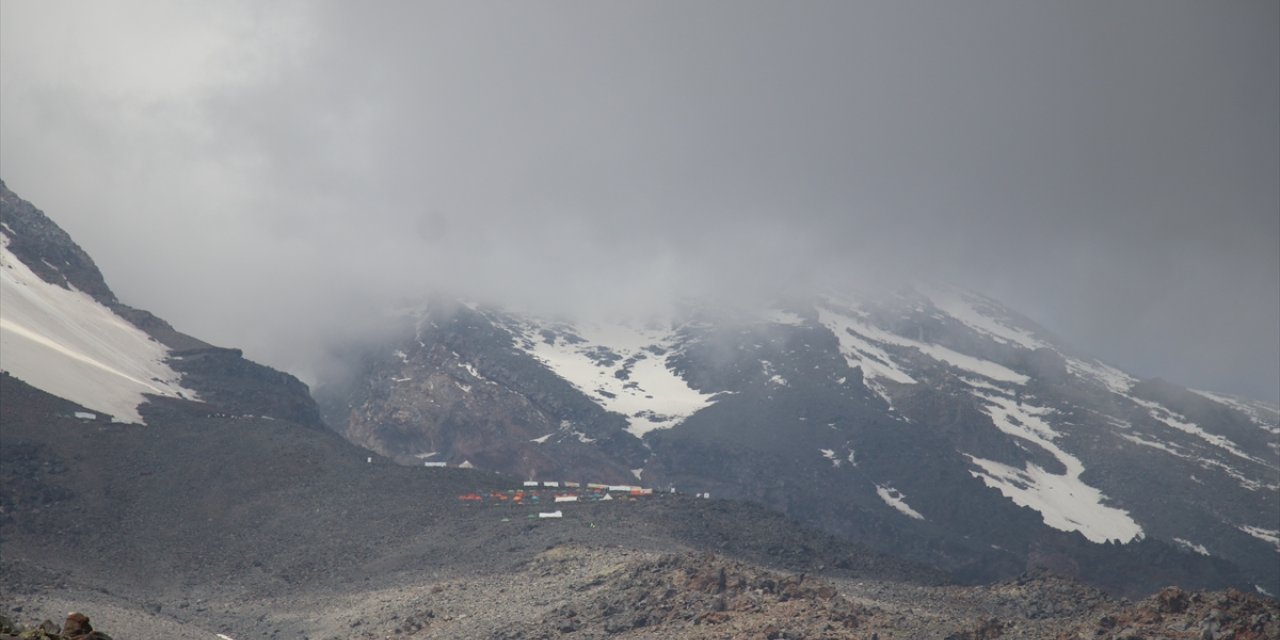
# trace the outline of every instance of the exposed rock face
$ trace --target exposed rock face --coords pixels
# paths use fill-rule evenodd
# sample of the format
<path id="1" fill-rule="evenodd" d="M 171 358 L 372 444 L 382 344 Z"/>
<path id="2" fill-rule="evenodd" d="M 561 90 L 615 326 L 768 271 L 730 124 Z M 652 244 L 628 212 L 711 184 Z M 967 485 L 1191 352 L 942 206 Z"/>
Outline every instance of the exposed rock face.
<path id="1" fill-rule="evenodd" d="M 750 500 L 880 550 L 977 582 L 1046 567 L 1119 593 L 1144 595 L 1162 584 L 1280 588 L 1276 567 L 1278 413 L 1261 404 L 1135 379 L 1070 350 L 990 300 L 964 293 L 955 299 L 906 294 L 864 303 L 824 299 L 738 316 L 699 310 L 657 327 L 614 326 L 604 331 L 477 307 L 431 308 L 398 341 L 372 353 L 355 385 L 328 394 L 328 412 L 348 438 L 408 464 L 439 461 L 532 478 L 618 482 Z M 451 512 L 437 477 L 371 472 L 367 456 L 318 428 L 320 421 L 304 384 L 179 332 L 157 317 L 119 304 L 88 256 L 39 211 L 0 186 L 0 221 L 16 256 L 54 290 L 77 288 L 169 349 L 169 363 L 201 398 L 153 398 L 142 411 L 157 429 L 121 427 L 4 376 L 4 481 L 0 494 L 7 555 L 19 539 L 27 558 L 42 558 L 49 544 L 91 550 L 114 581 L 119 566 L 148 567 L 139 575 L 253 576 L 272 590 L 342 574 L 354 582 L 370 561 L 397 568 L 485 539 L 483 567 L 494 568 L 493 549 L 519 549 L 500 533 L 439 525 L 439 514 Z M 662 526 L 629 539 L 639 546 L 655 535 L 667 544 L 731 550 L 746 546 L 773 560 L 816 558 L 814 534 L 770 539 L 780 522 L 735 505 L 729 516 L 676 495 L 667 510 L 635 509 Z M 651 600 L 660 584 L 688 592 L 661 625 L 714 621 L 740 612 L 729 598 L 706 597 L 707 573 L 693 569 L 641 584 L 635 595 Z M 1007 620 L 983 615 L 945 632 L 1012 635 Z M 278 559 L 273 573 L 258 572 L 267 546 Z M 112 446 L 118 459 L 109 466 L 94 456 Z M 822 566 L 862 566 L 845 554 Z M 825 625 L 841 623 L 817 608 L 807 610 Z M 615 512 L 615 524 L 653 525 Z M 52 541 L 48 529 L 71 524 Z M 1055 599 L 1046 616 L 1066 607 Z M 710 615 L 685 616 L 708 605 Z M 252 534 L 265 522 L 271 535 Z"/>
<path id="2" fill-rule="evenodd" d="M 318 411 L 306 385 L 292 376 L 246 360 L 239 350 L 218 348 L 174 329 L 170 324 L 149 312 L 131 307 L 119 301 L 107 284 L 93 260 L 68 234 L 36 207 L 16 195 L 0 180 L 0 230 L 8 240 L 8 249 L 43 281 L 62 288 L 83 292 L 169 350 L 168 366 L 182 374 L 182 384 L 199 394 L 200 401 L 156 396 L 140 412 L 151 417 L 206 415 L 262 415 L 316 427 L 322 427 Z"/>
<path id="3" fill-rule="evenodd" d="M 334 398 L 329 413 L 334 423 L 351 441 L 404 463 L 445 462 L 455 465 L 469 462 L 480 468 L 498 470 L 527 478 L 574 479 L 621 483 L 635 480 L 629 469 L 642 467 L 647 452 L 639 440 L 624 431 L 625 421 L 588 400 L 567 383 L 515 351 L 509 335 L 472 310 L 459 306 L 442 315 L 425 318 L 396 349 L 369 357 L 368 373 L 347 396 Z"/>
<path id="4" fill-rule="evenodd" d="M 1238 640 L 1260 640 L 1280 637 L 1280 601 L 1234 590 L 1214 593 L 1199 592 L 1189 593 L 1174 587 L 1170 587 L 1132 606 L 1118 608 L 1099 618 L 1096 623 L 1084 625 L 1070 633 L 1062 634 L 1062 639 L 1097 638 L 1108 640 L 1131 638 L 1167 638 L 1171 640 L 1229 639 Z"/>
<path id="5" fill-rule="evenodd" d="M 118 302 L 115 295 L 107 285 L 92 258 L 77 245 L 68 234 L 54 223 L 41 211 L 15 194 L 0 179 L 0 221 L 4 224 L 3 231 L 10 239 L 10 250 L 45 281 L 67 288 L 73 287 L 88 294 L 108 307 Z"/>
<path id="6" fill-rule="evenodd" d="M 1172 583 L 1207 587 L 1280 588 L 1280 573 L 1273 571 L 1279 486 L 1280 413 L 1262 404 L 1136 379 L 1062 345 L 1046 331 L 985 297 L 950 289 L 853 300 L 824 298 L 759 312 L 730 313 L 696 309 L 663 324 L 605 326 L 537 318 L 485 307 L 435 303 L 412 319 L 403 336 L 369 353 L 353 385 L 319 390 L 328 421 L 349 438 L 406 464 L 440 461 L 542 479 L 625 478 L 651 487 L 758 501 L 811 524 L 950 571 L 964 580 L 992 580 L 1044 566 L 1132 596 Z"/>
<path id="7" fill-rule="evenodd" d="M 948 585 L 940 574 L 802 526 L 754 503 L 659 494 L 644 500 L 571 503 L 560 520 L 529 519 L 541 506 L 480 506 L 458 499 L 461 493 L 519 486 L 519 480 L 477 471 L 369 464 L 365 453 L 331 433 L 277 420 L 207 417 L 149 427 L 82 421 L 67 413 L 68 404 L 8 376 L 0 377 L 0 486 L 16 494 L 12 518 L 0 520 L 0 610 L 33 621 L 72 609 L 112 613 L 110 628 L 117 635 L 146 640 L 209 636 L 347 638 L 605 638 L 979 638 L 1053 639 L 1107 637 L 1203 637 L 1203 631 L 1272 634 L 1276 602 L 1232 592 L 1204 594 L 1169 592 L 1136 607 L 1068 579 L 1038 573 L 983 587 Z M 23 494 L 29 488 L 58 487 L 62 497 L 44 504 Z M 1116 562 L 1117 574 L 1136 570 Z M 61 632 L 50 622 L 45 638 Z"/>
<path id="8" fill-rule="evenodd" d="M 265 416 L 319 428 L 323 427 L 317 407 L 306 385 L 292 375 L 246 360 L 239 349 L 207 348 L 173 351 L 169 363 L 173 369 L 183 374 L 183 382 L 200 391 L 201 404 L 181 403 L 188 413 Z M 155 410 L 160 412 L 162 406 L 176 408 L 173 402 L 162 405 L 157 401 Z"/>
<path id="9" fill-rule="evenodd" d="M 617 636 L 625 637 L 736 638 L 852 638 L 861 621 L 872 612 L 840 595 L 834 586 L 821 580 L 769 572 L 711 556 L 668 555 L 651 561 L 634 564 L 600 579 L 601 583 L 585 601 L 560 607 L 539 622 L 498 636 L 509 640 L 548 637 L 572 633 L 590 637 Z M 544 555 L 542 562 L 552 561 Z"/>

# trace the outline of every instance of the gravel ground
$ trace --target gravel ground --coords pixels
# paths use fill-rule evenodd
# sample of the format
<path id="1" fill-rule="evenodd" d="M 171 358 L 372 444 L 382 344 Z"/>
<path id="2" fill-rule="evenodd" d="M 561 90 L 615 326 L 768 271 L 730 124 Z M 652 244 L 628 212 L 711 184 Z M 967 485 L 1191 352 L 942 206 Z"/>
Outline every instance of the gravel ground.
<path id="1" fill-rule="evenodd" d="M 1128 604 L 1076 583 L 1045 575 L 984 587 L 949 586 L 942 575 L 803 527 L 757 505 L 670 495 L 560 506 L 563 519 L 528 519 L 542 507 L 474 505 L 458 499 L 461 494 L 516 488 L 518 480 L 475 471 L 402 467 L 374 459 L 333 435 L 267 419 L 226 417 L 144 427 L 79 421 L 10 380 L 0 383 L 0 612 L 23 623 L 63 619 L 71 609 L 89 614 L 94 626 L 118 639 L 218 638 L 504 638 L 990 638 L 1229 637 L 1264 637 L 1277 615 L 1276 601 L 1237 594 L 1192 595 L 1175 611 L 1158 601 Z"/>

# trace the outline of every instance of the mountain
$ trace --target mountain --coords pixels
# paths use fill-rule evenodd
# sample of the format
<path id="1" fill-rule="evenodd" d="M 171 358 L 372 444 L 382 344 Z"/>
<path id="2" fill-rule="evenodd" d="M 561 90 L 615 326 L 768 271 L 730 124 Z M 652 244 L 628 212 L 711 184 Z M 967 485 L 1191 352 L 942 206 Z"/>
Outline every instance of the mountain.
<path id="1" fill-rule="evenodd" d="M 363 355 L 359 376 L 316 391 L 327 421 L 350 440 L 405 464 L 442 463 L 471 466 L 528 478 L 581 478 L 758 502 L 812 525 L 972 581 L 997 579 L 1045 566 L 1123 594 L 1147 593 L 1167 583 L 1213 587 L 1231 585 L 1280 593 L 1280 502 L 1280 412 L 1263 403 L 1133 377 L 1065 344 L 1046 330 L 988 297 L 956 287 L 921 286 L 888 294 L 829 295 L 750 311 L 689 307 L 675 317 L 646 323 L 585 321 L 542 317 L 474 304 L 435 301 L 407 319 L 402 334 Z"/>
<path id="2" fill-rule="evenodd" d="M 901 534 L 903 545 L 886 553 L 801 523 L 759 503 L 784 497 L 793 512 L 808 499 L 803 482 L 841 481 L 802 466 L 772 468 L 765 500 L 704 499 L 694 494 L 727 493 L 742 474 L 796 454 L 767 427 L 801 407 L 785 424 L 802 437 L 823 412 L 848 411 L 863 425 L 857 449 L 820 452 L 823 471 L 882 473 L 889 455 L 871 445 L 927 435 L 896 390 L 886 391 L 895 407 L 853 377 L 794 398 L 823 367 L 850 366 L 815 329 L 775 345 L 772 326 L 805 328 L 813 318 L 771 311 L 762 330 L 708 318 L 667 329 L 604 327 L 622 336 L 464 306 L 425 314 L 384 357 L 424 376 L 416 382 L 443 407 L 414 405 L 425 394 L 376 394 L 374 380 L 356 379 L 371 390 L 366 412 L 394 397 L 407 404 L 381 413 L 403 429 L 375 446 L 405 448 L 398 466 L 324 429 L 305 386 L 289 375 L 245 360 L 238 350 L 213 347 L 117 300 L 90 258 L 53 221 L 0 185 L 0 636 L 57 632 L 39 620 L 69 620 L 69 635 L 85 631 L 84 614 L 119 638 L 501 638 L 582 637 L 1060 638 L 1064 633 L 1104 638 L 1183 633 L 1271 638 L 1280 624 L 1280 603 L 1237 591 L 1186 594 L 1173 588 L 1135 605 L 1041 570 L 990 585 L 957 587 L 944 572 L 903 557 L 974 562 L 971 550 L 952 537 L 923 538 L 919 529 L 940 511 L 919 487 L 896 479 L 868 496 L 830 485 L 831 519 L 858 507 L 871 542 Z M 1227 561 L 1190 554 L 1151 539 L 1122 546 L 1040 537 L 1034 550 L 1063 568 L 1082 557 L 1143 579 L 1224 584 L 1244 580 Z M 522 478 L 551 475 L 679 485 L 680 492 L 608 492 L 577 488 L 581 501 L 555 502 L 573 487 L 526 487 Z M 718 408 L 747 426 L 726 445 L 707 413 Z M 697 473 L 687 465 L 717 449 L 733 454 Z M 521 466 L 518 478 L 479 468 L 504 461 Z M 451 428 L 422 435 L 418 417 L 435 417 Z M 438 458 L 474 469 L 423 467 Z M 989 492 L 1006 515 L 1024 512 Z M 1030 511 L 1009 526 L 1043 523 Z M 522 455 L 489 458 L 496 445 Z M 551 501 L 561 517 L 541 518 Z M 750 358 L 768 352 L 769 368 Z"/>
<path id="3" fill-rule="evenodd" d="M 832 576 L 883 578 L 907 585 L 939 585 L 943 575 L 799 525 L 756 505 L 672 495 L 584 504 L 556 521 L 540 522 L 536 502 L 502 511 L 478 510 L 457 496 L 505 491 L 520 481 L 482 471 L 409 468 L 386 463 L 324 427 L 308 389 L 294 377 L 244 359 L 239 350 L 210 345 L 118 300 L 91 258 L 53 221 L 0 183 L 0 610 L 15 620 L 33 615 L 57 620 L 69 610 L 90 611 L 96 625 L 133 638 L 303 636 L 348 637 L 366 616 L 375 627 L 415 613 L 408 602 L 387 608 L 386 588 L 443 590 L 450 582 L 516 576 L 534 580 L 528 565 L 548 549 L 569 548 L 576 554 L 716 552 L 783 571 L 824 571 Z M 529 616 L 550 615 L 551 607 L 530 607 Z M 480 599 L 465 606 L 489 606 Z"/>
<path id="4" fill-rule="evenodd" d="M 4 303 L 0 322 L 1 370 L 34 386 L 79 404 L 88 418 L 143 423 L 156 414 L 197 415 L 225 414 L 272 417 L 318 428 L 323 427 L 307 386 L 292 376 L 244 359 L 240 350 L 216 347 L 180 332 L 152 314 L 118 301 L 92 259 L 56 224 L 0 181 L 0 294 Z"/>
<path id="5" fill-rule="evenodd" d="M 991 638 L 1274 637 L 1280 627 L 1280 601 L 1234 591 L 1192 594 L 1171 588 L 1133 604 L 1073 581 L 1039 571 L 985 586 L 952 586 L 938 573 L 795 524 L 770 509 L 744 502 L 672 494 L 566 505 L 561 519 L 538 519 L 539 505 L 475 504 L 460 497 L 508 491 L 520 481 L 477 470 L 397 466 L 368 456 L 336 435 L 281 420 L 208 416 L 146 425 L 86 422 L 70 413 L 74 406 L 5 374 L 0 377 L 0 488 L 0 614 L 28 627 L 80 610 L 116 638 L 317 638 L 673 638 Z"/>

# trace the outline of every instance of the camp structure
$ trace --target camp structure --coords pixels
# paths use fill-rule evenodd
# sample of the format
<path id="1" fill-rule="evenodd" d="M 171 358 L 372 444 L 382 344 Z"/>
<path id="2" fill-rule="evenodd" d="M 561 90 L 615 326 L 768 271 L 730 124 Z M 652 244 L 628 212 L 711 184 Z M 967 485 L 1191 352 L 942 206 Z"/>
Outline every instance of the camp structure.
<path id="1" fill-rule="evenodd" d="M 538 515 L 539 518 L 562 518 L 562 511 L 558 510 L 553 512 L 540 512 Z"/>

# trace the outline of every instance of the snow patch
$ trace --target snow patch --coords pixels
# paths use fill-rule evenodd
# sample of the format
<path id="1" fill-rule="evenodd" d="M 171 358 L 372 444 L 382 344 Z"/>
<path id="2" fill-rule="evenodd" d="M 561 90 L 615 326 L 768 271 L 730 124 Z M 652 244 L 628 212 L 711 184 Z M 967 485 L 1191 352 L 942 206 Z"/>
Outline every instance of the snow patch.
<path id="1" fill-rule="evenodd" d="M 1268 490 L 1271 491 L 1280 491 L 1280 484 L 1260 482 L 1246 476 L 1234 468 L 1217 460 L 1205 458 L 1193 458 L 1203 469 L 1216 469 L 1220 470 L 1227 475 L 1237 481 L 1239 485 L 1247 490 L 1254 491 Z"/>
<path id="2" fill-rule="evenodd" d="M 139 423 L 144 422 L 137 409 L 146 399 L 144 394 L 195 399 L 197 394 L 181 386 L 181 376 L 164 363 L 169 354 L 165 347 L 86 294 L 73 288 L 69 290 L 43 281 L 8 249 L 10 237 L 0 233 L 0 299 L 0 347 L 4 354 L 3 369 L 33 386 L 97 412 L 110 414 L 118 420 Z"/>
<path id="3" fill-rule="evenodd" d="M 864 375 L 881 376 L 905 383 L 916 382 L 898 366 L 883 348 L 875 344 L 913 348 L 927 356 L 956 368 L 1000 382 L 1024 384 L 1031 378 L 996 363 L 954 351 L 948 348 L 907 338 L 871 325 L 865 322 L 819 306 L 819 321 L 838 336 L 844 353 L 851 366 L 861 366 L 865 363 L 871 362 L 863 368 Z"/>
<path id="4" fill-rule="evenodd" d="M 976 294 L 953 289 L 940 289 L 928 288 L 920 292 L 928 297 L 935 307 L 979 333 L 1003 344 L 1013 344 L 1031 350 L 1050 347 L 1048 344 L 1034 337 L 1031 333 L 1003 322 L 1001 307 L 996 303 Z"/>
<path id="5" fill-rule="evenodd" d="M 1136 444 L 1143 446 L 1160 450 L 1179 457 L 1186 458 L 1191 457 L 1186 454 L 1177 450 L 1168 444 L 1152 440 L 1147 440 L 1137 435 L 1125 434 L 1119 434 L 1121 438 Z"/>
<path id="6" fill-rule="evenodd" d="M 876 484 L 876 490 L 878 495 L 886 504 L 900 512 L 912 518 L 920 520 L 925 520 L 924 516 L 912 508 L 907 504 L 903 495 L 898 491 L 890 486 Z"/>
<path id="7" fill-rule="evenodd" d="M 1178 544 L 1183 547 L 1202 555 L 1207 556 L 1211 555 L 1205 546 L 1180 538 L 1175 538 L 1172 539 Z"/>
<path id="8" fill-rule="evenodd" d="M 1280 530 L 1273 530 L 1247 525 L 1238 525 L 1237 528 L 1243 532 L 1271 544 L 1276 547 L 1277 552 L 1280 552 Z"/>
<path id="9" fill-rule="evenodd" d="M 1241 487 L 1251 491 L 1259 491 L 1264 489 L 1273 490 L 1280 489 L 1280 485 L 1259 482 L 1248 477 L 1236 469 L 1218 460 L 1196 456 L 1189 453 L 1183 448 L 1175 445 L 1154 440 L 1149 440 L 1135 434 L 1123 433 L 1118 436 L 1132 443 L 1166 452 L 1179 458 L 1191 461 L 1205 469 L 1218 469 L 1236 481 Z M 1199 484 L 1203 484 L 1202 480 L 1191 474 L 1190 479 Z"/>
<path id="10" fill-rule="evenodd" d="M 1091 541 L 1102 543 L 1108 540 L 1130 541 L 1142 533 L 1140 525 L 1130 517 L 1127 511 L 1105 505 L 1106 496 L 1099 490 L 1079 480 L 1085 468 L 1079 459 L 1060 448 L 1054 441 L 1060 435 L 1042 418 L 1052 410 L 974 392 L 976 396 L 986 402 L 985 410 L 997 428 L 1009 435 L 1038 445 L 1058 459 L 1067 470 L 1063 475 L 1052 474 L 1030 461 L 1021 470 L 999 462 L 968 456 L 981 470 L 969 472 L 1017 504 L 1034 509 L 1040 513 L 1045 524 L 1063 531 L 1078 531 Z"/>
<path id="11" fill-rule="evenodd" d="M 959 378 L 966 384 L 976 389 L 979 389 L 1003 395 L 1007 393 L 1007 390 L 1003 388 L 979 379 L 962 376 Z"/>
<path id="12" fill-rule="evenodd" d="M 1030 380 L 1028 376 L 1018 373 L 999 364 L 957 352 L 937 345 L 919 344 L 915 347 L 926 355 L 960 369 L 974 373 L 996 381 L 1007 382 L 1021 385 L 1026 383 Z"/>
<path id="13" fill-rule="evenodd" d="M 1147 409 L 1150 416 L 1154 419 L 1173 429 L 1195 436 L 1212 445 L 1220 448 L 1235 456 L 1245 460 L 1266 466 L 1273 466 L 1258 458 L 1249 455 L 1239 449 L 1234 442 L 1223 436 L 1209 433 L 1193 423 L 1186 421 L 1184 417 L 1170 410 L 1159 404 L 1130 396 L 1126 396 L 1135 403 Z"/>
<path id="14" fill-rule="evenodd" d="M 477 369 L 471 363 L 463 362 L 459 362 L 460 366 L 470 375 L 477 380 L 493 385 L 497 384 L 479 373 Z"/>
<path id="15" fill-rule="evenodd" d="M 1256 426 L 1272 435 L 1280 435 L 1280 410 L 1258 403 L 1252 403 L 1230 396 L 1202 390 L 1190 389 L 1190 391 L 1240 412 L 1246 415 Z"/>
<path id="16" fill-rule="evenodd" d="M 837 457 L 835 451 L 831 449 L 821 449 L 820 451 L 824 457 L 830 461 L 834 467 L 840 467 L 842 463 L 841 459 Z"/>
<path id="17" fill-rule="evenodd" d="M 1126 395 L 1137 380 L 1124 372 L 1097 361 L 1087 361 L 1074 358 L 1066 358 L 1067 369 L 1075 376 L 1093 381 L 1101 384 L 1114 393 Z"/>
<path id="18" fill-rule="evenodd" d="M 637 437 L 655 429 L 671 428 L 713 402 L 713 394 L 705 394 L 689 386 L 667 363 L 676 341 L 673 331 L 638 328 L 623 324 L 584 323 L 579 325 L 551 324 L 530 320 L 513 329 L 517 347 L 530 354 L 605 409 L 626 416 L 629 423 L 628 431 Z"/>
<path id="19" fill-rule="evenodd" d="M 886 351 L 872 343 L 857 332 L 857 328 L 865 325 L 844 315 L 819 307 L 818 311 L 820 323 L 836 335 L 841 351 L 850 367 L 859 367 L 862 371 L 865 383 L 874 378 L 885 378 L 901 384 L 913 384 L 917 381 L 904 371 Z"/>

